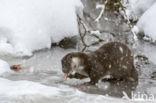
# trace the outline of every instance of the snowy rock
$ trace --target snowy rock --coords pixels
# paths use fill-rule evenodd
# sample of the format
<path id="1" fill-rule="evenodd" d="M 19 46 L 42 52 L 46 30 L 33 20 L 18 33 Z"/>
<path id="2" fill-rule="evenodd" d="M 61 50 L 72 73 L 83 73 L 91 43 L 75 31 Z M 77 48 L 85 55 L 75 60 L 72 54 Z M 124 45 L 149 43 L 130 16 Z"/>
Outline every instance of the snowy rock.
<path id="1" fill-rule="evenodd" d="M 77 36 L 73 36 L 71 37 L 66 37 L 59 42 L 55 43 L 52 43 L 52 47 L 57 46 L 58 46 L 65 49 L 74 48 L 76 48 L 76 46 L 78 42 L 78 37 Z"/>
<path id="2" fill-rule="evenodd" d="M 6 52 L 12 53 L 21 56 L 22 56 L 26 55 L 31 56 L 33 51 L 45 48 L 50 48 L 52 42 L 57 42 L 66 37 L 70 36 L 74 36 L 78 34 L 77 16 L 77 14 L 81 16 L 82 16 L 82 12 L 83 6 L 80 0 L 15 0 L 17 1 L 9 0 L 1 0 L 0 3 L 0 37 L 6 38 L 7 43 L 5 42 L 3 40 L 3 44 L 5 43 L 7 48 Z M 3 45 L 0 44 L 0 51 L 2 48 L 2 51 L 5 51 L 5 49 L 3 50 Z"/>
<path id="3" fill-rule="evenodd" d="M 3 55 L 7 55 L 10 54 L 8 55 L 12 54 L 10 55 L 15 54 L 15 52 L 13 47 L 9 42 L 8 44 L 7 38 L 3 37 L 0 36 L 0 55 L 5 56 Z"/>
<path id="4" fill-rule="evenodd" d="M 140 17 L 144 12 L 152 6 L 155 1 L 156 0 L 129 0 L 131 9 L 130 12 L 128 9 L 128 15 L 129 15 L 133 12 L 136 16 Z"/>
<path id="5" fill-rule="evenodd" d="M 0 76 L 2 76 L 6 74 L 7 73 L 11 73 L 14 72 L 10 70 L 10 67 L 8 63 L 0 59 Z"/>
<path id="6" fill-rule="evenodd" d="M 155 25 L 156 21 L 156 10 L 155 12 L 156 8 L 156 2 L 151 8 L 146 11 L 140 19 L 137 24 L 138 27 L 140 32 L 144 32 L 146 36 L 147 36 L 151 37 L 154 42 L 156 39 L 156 28 L 155 30 L 156 26 L 156 23 Z"/>

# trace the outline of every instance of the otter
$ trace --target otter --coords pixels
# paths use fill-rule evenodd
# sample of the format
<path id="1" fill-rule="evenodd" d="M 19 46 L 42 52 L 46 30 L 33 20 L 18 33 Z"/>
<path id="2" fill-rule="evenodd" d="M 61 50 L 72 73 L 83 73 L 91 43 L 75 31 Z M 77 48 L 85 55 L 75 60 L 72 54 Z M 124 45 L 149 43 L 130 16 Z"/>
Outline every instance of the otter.
<path id="1" fill-rule="evenodd" d="M 87 53 L 81 52 L 73 52 L 68 54 L 63 57 L 61 61 L 62 65 L 62 70 L 65 75 L 64 76 L 65 79 L 70 78 L 74 78 L 82 79 L 88 77 L 90 78 L 90 80 L 89 84 L 91 84 L 95 85 L 99 80 L 103 80 L 107 79 L 107 80 L 111 79 L 120 80 L 125 80 L 138 81 L 138 75 L 137 71 L 134 66 L 133 57 L 133 56 L 130 49 L 124 44 L 119 42 L 110 42 L 105 44 L 95 51 Z M 109 78 L 105 78 L 108 74 L 109 76 Z M 75 72 L 75 75 L 71 73 Z"/>

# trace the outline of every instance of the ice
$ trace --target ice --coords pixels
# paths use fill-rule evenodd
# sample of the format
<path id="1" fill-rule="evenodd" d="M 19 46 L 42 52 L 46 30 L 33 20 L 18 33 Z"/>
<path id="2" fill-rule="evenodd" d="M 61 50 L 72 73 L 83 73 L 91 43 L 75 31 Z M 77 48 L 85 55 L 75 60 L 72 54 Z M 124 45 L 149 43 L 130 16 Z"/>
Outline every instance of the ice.
<path id="1" fill-rule="evenodd" d="M 145 34 L 146 35 L 152 38 L 154 42 L 156 39 L 156 29 L 155 31 L 156 25 L 155 26 L 156 18 L 155 20 L 156 16 L 156 10 L 155 12 L 156 8 L 156 2 L 151 8 L 146 11 L 140 19 L 137 24 L 138 27 L 140 32 L 144 32 Z"/>
<path id="2" fill-rule="evenodd" d="M 31 56 L 33 51 L 45 48 L 50 48 L 51 44 L 51 42 L 57 42 L 64 38 L 65 37 L 76 35 L 78 34 L 77 21 L 77 14 L 81 16 L 82 16 L 82 12 L 83 6 L 80 0 L 15 0 L 17 1 L 9 0 L 0 0 L 0 37 L 4 38 L 7 40 L 0 42 L 0 43 L 5 44 L 5 45 L 7 49 L 4 49 L 3 45 L 0 44 L 0 53 L 4 51 L 5 51 L 12 54 L 21 55 L 21 56 L 26 55 Z"/>
<path id="3" fill-rule="evenodd" d="M 10 70 L 10 67 L 8 63 L 0 59 L 0 76 L 2 76 L 9 73 L 13 73 L 14 72 Z"/>

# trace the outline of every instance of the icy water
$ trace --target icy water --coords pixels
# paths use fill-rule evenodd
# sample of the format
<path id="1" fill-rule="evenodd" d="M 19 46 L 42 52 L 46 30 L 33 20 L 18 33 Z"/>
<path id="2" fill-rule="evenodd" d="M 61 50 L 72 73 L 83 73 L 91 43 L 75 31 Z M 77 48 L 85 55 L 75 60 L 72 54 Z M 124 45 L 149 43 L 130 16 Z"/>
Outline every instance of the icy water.
<path id="1" fill-rule="evenodd" d="M 80 89 L 76 87 L 87 81 L 89 81 L 89 79 L 82 80 L 70 79 L 64 82 L 62 82 L 63 78 L 63 73 L 62 73 L 60 60 L 67 52 L 77 51 L 73 49 L 69 49 L 65 50 L 60 48 L 54 48 L 50 50 L 44 50 L 34 53 L 33 57 L 27 58 L 29 57 L 18 58 L 6 56 L 2 57 L 1 58 L 9 63 L 10 65 L 15 64 L 21 64 L 24 68 L 22 72 L 9 74 L 0 77 L 0 103 L 155 103 L 156 101 L 152 99 L 151 95 L 152 96 L 156 97 L 156 83 L 155 79 L 151 79 L 149 75 L 149 74 L 153 72 L 154 68 L 156 67 L 155 65 L 151 63 L 146 65 L 141 66 L 141 69 L 142 68 L 138 85 L 130 83 L 128 85 L 124 83 L 105 82 L 101 82 L 99 83 L 95 86 L 88 86 Z M 137 94 L 139 96 L 146 94 L 147 97 L 146 100 L 135 100 L 135 101 L 131 99 L 122 99 L 123 95 L 125 97 L 130 94 L 128 94 L 129 92 L 133 97 L 133 94 Z M 131 93 L 131 87 L 137 87 L 135 91 Z"/>

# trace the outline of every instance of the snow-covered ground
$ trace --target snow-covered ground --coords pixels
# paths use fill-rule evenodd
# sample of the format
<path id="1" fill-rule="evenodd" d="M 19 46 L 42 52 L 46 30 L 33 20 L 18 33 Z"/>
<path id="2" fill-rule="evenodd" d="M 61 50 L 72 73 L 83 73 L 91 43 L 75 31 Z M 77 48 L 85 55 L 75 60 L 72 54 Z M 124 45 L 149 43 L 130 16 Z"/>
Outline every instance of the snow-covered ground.
<path id="1" fill-rule="evenodd" d="M 12 73 L 14 72 L 10 70 L 10 67 L 8 63 L 2 60 L 0 60 L 0 76 Z"/>
<path id="2" fill-rule="evenodd" d="M 142 15 L 137 24 L 137 25 L 140 31 L 140 32 L 144 32 L 145 34 L 146 35 L 152 38 L 154 42 L 155 40 L 156 42 L 156 32 L 155 27 L 156 29 L 156 23 L 155 25 L 156 21 L 156 3 L 154 3 L 152 7 L 147 10 L 143 15 L 143 17 Z"/>
<path id="3" fill-rule="evenodd" d="M 45 48 L 50 48 L 51 44 L 51 42 L 57 42 L 64 38 L 66 36 L 71 36 L 76 35 L 78 34 L 77 19 L 77 14 L 81 16 L 83 7 L 82 3 L 78 0 L 14 0 L 0 0 L 0 50 L 0 54 L 24 55 L 26 55 L 31 56 L 33 51 Z"/>

